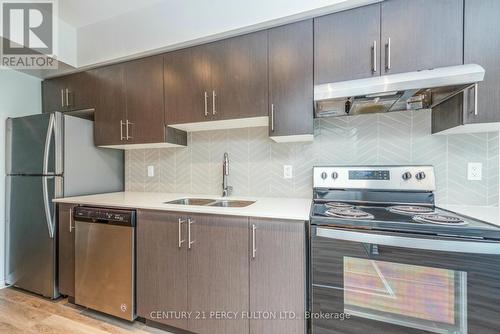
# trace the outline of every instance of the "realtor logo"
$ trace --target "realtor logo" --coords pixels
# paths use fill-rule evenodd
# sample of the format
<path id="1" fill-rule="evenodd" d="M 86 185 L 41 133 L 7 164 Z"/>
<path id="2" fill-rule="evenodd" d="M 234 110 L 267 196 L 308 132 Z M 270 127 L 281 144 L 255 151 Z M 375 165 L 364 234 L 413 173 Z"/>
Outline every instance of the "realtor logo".
<path id="1" fill-rule="evenodd" d="M 56 25 L 55 12 L 56 4 L 54 0 L 40 0 L 22 1 L 0 0 L 1 5 L 2 33 L 1 65 L 5 67 L 27 69 L 54 68 L 58 65 L 54 58 L 55 50 L 55 29 Z"/>

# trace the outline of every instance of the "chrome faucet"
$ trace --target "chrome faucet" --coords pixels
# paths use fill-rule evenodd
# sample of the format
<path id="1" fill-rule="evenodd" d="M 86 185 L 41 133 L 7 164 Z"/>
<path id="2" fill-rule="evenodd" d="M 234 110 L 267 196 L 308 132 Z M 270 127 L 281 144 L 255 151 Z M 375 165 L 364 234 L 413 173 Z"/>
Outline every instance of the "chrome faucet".
<path id="1" fill-rule="evenodd" d="M 229 160 L 228 153 L 224 153 L 223 162 L 223 176 L 222 189 L 223 187 L 222 196 L 226 197 L 230 195 L 233 189 L 233 187 L 232 186 L 228 186 L 227 182 L 228 182 L 227 178 L 229 174 Z"/>

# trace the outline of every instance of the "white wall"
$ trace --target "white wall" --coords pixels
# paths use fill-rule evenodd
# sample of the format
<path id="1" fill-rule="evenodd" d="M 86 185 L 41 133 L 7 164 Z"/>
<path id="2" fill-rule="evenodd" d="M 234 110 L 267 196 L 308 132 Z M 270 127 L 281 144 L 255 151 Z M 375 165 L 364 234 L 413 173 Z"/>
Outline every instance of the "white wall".
<path id="1" fill-rule="evenodd" d="M 77 33 L 78 66 L 82 67 L 110 61 L 114 59 L 122 59 L 132 55 L 139 55 L 154 51 L 164 51 L 202 41 L 211 40 L 228 36 L 243 32 L 252 31 L 305 18 L 329 13 L 375 2 L 380 0 L 259 0 L 248 1 L 218 0 L 204 1 L 186 0 L 184 1 L 164 1 L 99 22 L 78 28 Z"/>
<path id="2" fill-rule="evenodd" d="M 40 79 L 13 70 L 5 69 L 0 69 L 0 286 L 3 286 L 4 280 L 4 258 L 5 238 L 4 234 L 5 228 L 5 122 L 7 117 L 13 117 L 39 113 L 41 112 L 41 86 Z"/>

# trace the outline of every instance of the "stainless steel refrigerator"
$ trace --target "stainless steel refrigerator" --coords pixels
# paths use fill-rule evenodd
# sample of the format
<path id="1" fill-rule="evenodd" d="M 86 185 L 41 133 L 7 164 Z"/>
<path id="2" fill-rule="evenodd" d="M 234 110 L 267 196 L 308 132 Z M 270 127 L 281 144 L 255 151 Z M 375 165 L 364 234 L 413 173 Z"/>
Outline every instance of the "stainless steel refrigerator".
<path id="1" fill-rule="evenodd" d="M 6 283 L 51 298 L 59 297 L 57 286 L 57 225 L 56 206 L 51 201 L 55 198 L 106 192 L 122 191 L 124 182 L 123 151 L 96 148 L 93 141 L 93 121 L 70 116 L 55 112 L 17 118 L 8 118 L 6 126 Z"/>

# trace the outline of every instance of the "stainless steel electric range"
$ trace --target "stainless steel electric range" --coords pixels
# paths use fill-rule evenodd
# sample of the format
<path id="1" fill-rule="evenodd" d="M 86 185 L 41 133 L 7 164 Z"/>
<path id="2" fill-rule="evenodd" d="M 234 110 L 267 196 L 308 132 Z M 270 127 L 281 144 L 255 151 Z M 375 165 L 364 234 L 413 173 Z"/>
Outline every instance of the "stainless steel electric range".
<path id="1" fill-rule="evenodd" d="M 363 333 L 378 334 L 403 333 L 407 334 L 438 333 L 462 334 L 471 333 L 500 333 L 500 227 L 437 208 L 434 202 L 435 179 L 433 166 L 330 166 L 314 168 L 314 201 L 311 213 L 311 298 L 310 313 L 312 334 L 356 334 Z"/>

